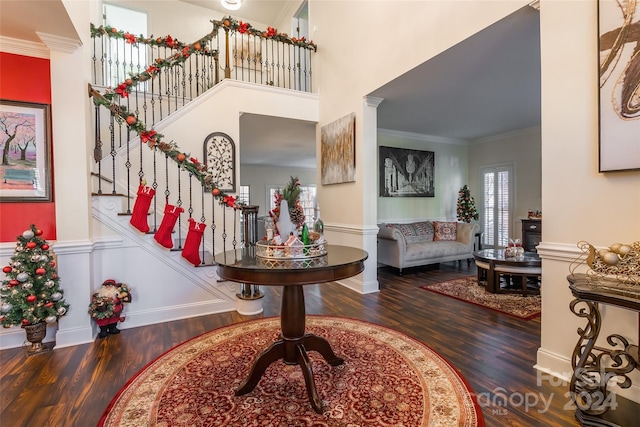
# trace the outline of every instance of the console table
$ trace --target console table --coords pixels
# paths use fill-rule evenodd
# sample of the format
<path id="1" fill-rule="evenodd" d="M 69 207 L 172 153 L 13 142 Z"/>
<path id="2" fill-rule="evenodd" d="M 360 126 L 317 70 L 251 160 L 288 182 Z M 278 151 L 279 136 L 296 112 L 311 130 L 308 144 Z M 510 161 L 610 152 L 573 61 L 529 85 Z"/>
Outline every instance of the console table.
<path id="1" fill-rule="evenodd" d="M 542 237 L 542 219 L 530 219 L 522 219 L 522 244 L 525 251 L 530 252 L 537 252 L 536 246 L 540 244 Z"/>
<path id="2" fill-rule="evenodd" d="M 364 262 L 368 257 L 367 252 L 357 248 L 335 245 L 327 245 L 327 255 L 311 258 L 275 260 L 257 257 L 254 246 L 225 252 L 215 257 L 219 276 L 224 279 L 242 283 L 252 283 L 258 285 L 283 287 L 281 303 L 281 333 L 280 338 L 263 351 L 255 361 L 246 381 L 236 391 L 236 396 L 251 392 L 257 385 L 267 368 L 276 361 L 282 359 L 286 364 L 297 365 L 301 367 L 311 405 L 317 413 L 322 413 L 322 403 L 316 388 L 311 365 L 307 352 L 316 351 L 332 366 L 342 365 L 343 360 L 334 353 L 328 341 L 322 337 L 305 332 L 305 309 L 303 285 L 316 284 L 334 281 L 354 276 L 364 270 Z"/>
<path id="3" fill-rule="evenodd" d="M 639 349 L 637 345 L 631 345 L 626 338 L 618 334 L 612 334 L 607 337 L 608 348 L 596 346 L 602 323 L 600 303 L 640 312 L 640 286 L 626 286 L 614 281 L 600 280 L 589 278 L 584 274 L 568 275 L 569 287 L 575 299 L 570 303 L 570 309 L 577 316 L 587 320 L 586 327 L 578 329 L 579 338 L 572 355 L 572 367 L 574 372 L 570 384 L 571 397 L 576 406 L 576 418 L 582 426 L 594 426 L 623 427 L 637 425 L 640 405 L 631 401 L 631 410 L 622 411 L 618 410 L 610 411 L 616 405 L 616 395 L 609 392 L 607 388 L 609 380 L 614 378 L 623 381 L 617 385 L 622 388 L 629 388 L 632 383 L 628 375 L 635 369 L 640 369 Z"/>

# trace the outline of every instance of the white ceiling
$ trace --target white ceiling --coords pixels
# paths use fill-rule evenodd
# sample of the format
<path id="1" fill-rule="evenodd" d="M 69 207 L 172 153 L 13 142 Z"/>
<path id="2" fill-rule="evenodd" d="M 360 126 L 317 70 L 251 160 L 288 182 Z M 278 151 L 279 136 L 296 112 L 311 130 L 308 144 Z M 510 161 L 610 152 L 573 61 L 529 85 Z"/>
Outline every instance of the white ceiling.
<path id="1" fill-rule="evenodd" d="M 534 126 L 540 125 L 540 57 L 539 12 L 529 6 L 525 7 L 367 95 L 385 99 L 378 108 L 378 127 L 382 129 L 461 140 L 472 140 Z M 244 114 L 241 119 L 241 133 L 240 156 L 242 163 L 270 165 L 295 165 L 315 167 L 315 124 L 249 114 Z M 40 43 L 38 32 L 74 39 L 79 38 L 60 0 L 0 0 L 0 44 L 5 37 Z M 241 14 L 245 19 L 256 22 L 275 22 L 286 7 L 290 0 L 244 0 Z M 225 13 L 218 0 L 181 0 Z"/>

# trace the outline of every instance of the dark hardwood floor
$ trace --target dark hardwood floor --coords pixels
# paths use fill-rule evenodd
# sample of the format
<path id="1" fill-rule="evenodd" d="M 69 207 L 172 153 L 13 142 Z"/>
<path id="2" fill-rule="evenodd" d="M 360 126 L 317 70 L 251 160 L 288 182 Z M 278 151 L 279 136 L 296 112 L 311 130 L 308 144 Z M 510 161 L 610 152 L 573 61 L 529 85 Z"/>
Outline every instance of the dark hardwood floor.
<path id="1" fill-rule="evenodd" d="M 305 290 L 307 313 L 351 317 L 387 326 L 418 339 L 434 349 L 458 369 L 478 396 L 487 426 L 577 426 L 568 395 L 568 384 L 553 384 L 539 375 L 533 367 L 540 342 L 540 319 L 522 320 L 420 289 L 420 285 L 475 274 L 475 267 L 462 263 L 442 263 L 439 269 L 409 269 L 400 277 L 394 269 L 380 268 L 378 274 L 381 292 L 362 296 L 335 283 L 307 286 Z M 135 373 L 164 352 L 188 339 L 217 327 L 258 317 L 275 316 L 279 314 L 281 288 L 264 288 L 264 314 L 257 316 L 243 316 L 233 312 L 212 315 L 123 330 L 121 334 L 71 348 L 57 348 L 46 354 L 28 357 L 21 348 L 0 351 L 0 425 L 10 427 L 29 426 L 84 427 L 95 426 L 108 403 L 117 392 Z"/>

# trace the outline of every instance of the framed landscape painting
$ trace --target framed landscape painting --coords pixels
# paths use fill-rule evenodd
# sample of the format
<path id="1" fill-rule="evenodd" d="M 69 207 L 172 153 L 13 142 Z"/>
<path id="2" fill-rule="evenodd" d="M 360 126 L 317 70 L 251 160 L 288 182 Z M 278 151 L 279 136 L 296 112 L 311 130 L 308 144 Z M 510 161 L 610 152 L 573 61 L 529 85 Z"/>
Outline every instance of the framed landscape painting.
<path id="1" fill-rule="evenodd" d="M 434 152 L 402 148 L 379 146 L 379 197 L 434 197 L 435 193 L 434 189 L 435 161 Z"/>
<path id="2" fill-rule="evenodd" d="M 0 165 L 0 202 L 52 201 L 51 186 L 50 127 L 49 105 L 5 100 L 0 100 L 0 148 L 2 152 L 2 161 Z"/>
<path id="3" fill-rule="evenodd" d="M 611 0 L 598 0 L 598 11 L 599 93 L 599 172 L 634 170 L 640 170 L 640 54 L 637 49 L 640 42 L 640 0 L 615 1 Z"/>

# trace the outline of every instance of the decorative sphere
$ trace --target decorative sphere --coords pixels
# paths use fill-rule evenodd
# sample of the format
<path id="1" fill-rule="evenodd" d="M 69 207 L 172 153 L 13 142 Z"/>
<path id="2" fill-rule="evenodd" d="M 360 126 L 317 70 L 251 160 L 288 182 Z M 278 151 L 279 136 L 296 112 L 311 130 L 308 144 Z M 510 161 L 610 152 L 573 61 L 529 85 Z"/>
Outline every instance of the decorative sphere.
<path id="1" fill-rule="evenodd" d="M 613 252 L 617 252 L 620 246 L 622 246 L 622 244 L 620 243 L 614 243 L 608 248 Z"/>
<path id="2" fill-rule="evenodd" d="M 54 281 L 50 280 L 47 280 L 44 284 L 44 286 L 48 288 L 52 288 L 54 285 L 55 284 Z"/>
<path id="3" fill-rule="evenodd" d="M 29 295 L 28 297 L 27 295 L 26 301 L 30 303 L 34 303 L 37 299 L 38 298 L 34 295 Z"/>
<path id="4" fill-rule="evenodd" d="M 53 315 L 52 315 L 45 317 L 45 321 L 47 324 L 51 324 L 56 322 L 57 321 L 57 317 Z"/>
<path id="5" fill-rule="evenodd" d="M 22 252 L 24 249 L 24 247 L 20 245 L 19 245 L 17 246 L 16 247 L 16 252 Z"/>
<path id="6" fill-rule="evenodd" d="M 22 284 L 22 288 L 26 290 L 28 290 L 32 288 L 33 286 L 34 285 L 30 282 L 26 282 Z"/>
<path id="7" fill-rule="evenodd" d="M 2 312 L 3 313 L 7 313 L 12 309 L 12 305 L 9 303 L 3 303 L 0 309 Z"/>
<path id="8" fill-rule="evenodd" d="M 44 275 L 46 273 L 46 269 L 42 268 L 37 268 L 39 269 L 35 269 L 37 270 L 35 271 L 37 275 Z"/>
<path id="9" fill-rule="evenodd" d="M 13 263 L 14 268 L 20 268 L 22 265 L 22 263 L 18 261 L 17 261 Z"/>
<path id="10" fill-rule="evenodd" d="M 602 258 L 604 263 L 611 266 L 615 265 L 619 262 L 619 258 L 617 254 L 613 252 L 607 252 Z"/>
<path id="11" fill-rule="evenodd" d="M 23 272 L 20 272 L 16 277 L 17 280 L 21 282 L 24 282 L 29 279 L 29 275 L 27 273 Z"/>
<path id="12" fill-rule="evenodd" d="M 33 249 L 38 245 L 34 242 L 28 242 L 26 245 L 27 248 L 29 249 Z"/>
<path id="13" fill-rule="evenodd" d="M 48 261 L 48 256 L 46 255 L 41 255 L 40 257 L 40 261 L 44 262 Z"/>
<path id="14" fill-rule="evenodd" d="M 4 266 L 3 268 L 3 272 L 6 273 L 10 273 L 12 271 L 12 267 L 10 266 Z"/>
<path id="15" fill-rule="evenodd" d="M 31 230 L 27 230 L 22 233 L 23 238 L 30 239 L 34 237 L 34 232 Z"/>
<path id="16" fill-rule="evenodd" d="M 37 236 L 41 236 L 43 233 L 44 232 L 40 229 L 36 229 L 35 234 Z"/>
<path id="17" fill-rule="evenodd" d="M 34 255 L 31 257 L 31 261 L 34 262 L 38 262 L 40 258 L 40 256 L 36 255 Z"/>
<path id="18" fill-rule="evenodd" d="M 57 309 L 57 313 L 61 316 L 65 314 L 66 312 L 66 308 L 64 307 L 60 307 Z"/>
<path id="19" fill-rule="evenodd" d="M 62 298 L 62 294 L 60 292 L 56 292 L 51 295 L 51 299 L 54 301 L 58 301 Z"/>
<path id="20" fill-rule="evenodd" d="M 47 250 L 49 249 L 49 245 L 47 244 L 43 244 L 41 247 L 41 249 L 46 251 Z"/>
<path id="21" fill-rule="evenodd" d="M 623 257 L 629 254 L 629 251 L 630 253 L 632 249 L 630 245 L 621 245 L 616 252 L 621 256 Z"/>

